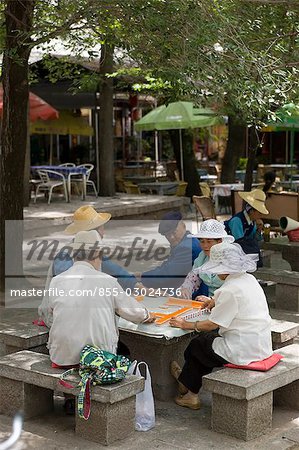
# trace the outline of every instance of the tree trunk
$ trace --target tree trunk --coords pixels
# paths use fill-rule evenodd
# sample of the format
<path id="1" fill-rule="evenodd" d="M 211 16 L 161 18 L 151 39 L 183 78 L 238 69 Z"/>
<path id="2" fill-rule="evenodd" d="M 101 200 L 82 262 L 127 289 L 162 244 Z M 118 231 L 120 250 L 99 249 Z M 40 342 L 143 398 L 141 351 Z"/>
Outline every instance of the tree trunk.
<path id="1" fill-rule="evenodd" d="M 193 150 L 192 143 L 192 135 L 185 130 L 182 130 L 183 152 L 184 179 L 188 184 L 186 191 L 186 196 L 191 198 L 194 195 L 201 195 L 199 184 L 200 179 L 198 173 L 196 169 L 196 162 Z M 179 134 L 179 130 L 171 130 L 169 132 L 175 156 L 177 165 L 180 175 L 181 180 L 181 164 L 180 149 Z"/>
<path id="2" fill-rule="evenodd" d="M 243 154 L 246 144 L 246 125 L 241 123 L 234 117 L 230 115 L 228 122 L 229 131 L 228 138 L 227 146 L 224 157 L 222 162 L 221 179 L 221 183 L 235 183 L 235 172 L 240 158 Z"/>
<path id="3" fill-rule="evenodd" d="M 9 225 L 8 221 L 12 220 L 23 221 L 23 183 L 27 136 L 27 117 L 29 90 L 28 85 L 28 63 L 30 52 L 30 42 L 28 37 L 32 26 L 33 13 L 35 0 L 7 0 L 5 15 L 5 47 L 3 55 L 2 77 L 3 91 L 3 109 L 1 135 L 0 176 L 1 181 L 0 186 L 0 291 L 3 292 L 5 288 L 5 275 L 23 275 L 22 264 L 22 225 L 16 232 L 12 226 L 6 226 L 7 234 L 5 234 L 5 224 Z M 9 264 L 11 272 L 13 267 L 14 273 L 5 273 L 5 246 L 9 254 L 10 260 L 16 264 Z M 7 244 L 13 242 L 12 246 Z"/>
<path id="4" fill-rule="evenodd" d="M 115 193 L 114 168 L 114 153 L 113 130 L 113 78 L 107 76 L 107 74 L 113 73 L 114 65 L 113 60 L 114 46 L 106 43 L 102 44 L 101 53 L 101 58 L 100 73 L 101 77 L 100 84 L 100 97 L 99 102 L 100 106 L 99 119 L 99 156 L 100 168 L 99 172 L 100 178 L 99 182 L 100 186 L 100 196 L 113 196 Z"/>
<path id="5" fill-rule="evenodd" d="M 255 165 L 257 149 L 258 149 L 260 142 L 258 134 L 255 126 L 251 126 L 249 132 L 249 144 L 248 159 L 246 169 L 245 181 L 244 186 L 244 191 L 250 191 L 252 187 L 253 176 L 253 172 Z"/>

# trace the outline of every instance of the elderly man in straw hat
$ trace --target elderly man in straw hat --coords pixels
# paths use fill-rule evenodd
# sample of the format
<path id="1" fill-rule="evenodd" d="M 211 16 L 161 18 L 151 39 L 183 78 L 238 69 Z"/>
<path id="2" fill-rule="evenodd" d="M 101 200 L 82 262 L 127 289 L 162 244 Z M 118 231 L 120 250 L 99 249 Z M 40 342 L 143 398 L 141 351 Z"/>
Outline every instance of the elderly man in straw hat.
<path id="1" fill-rule="evenodd" d="M 260 216 L 270 214 L 265 205 L 266 195 L 261 189 L 255 189 L 249 192 L 238 192 L 239 196 L 245 201 L 245 208 L 240 212 L 236 214 L 230 219 L 224 222 L 227 232 L 235 238 L 235 241 L 241 245 L 245 253 L 259 253 L 259 258 L 258 267 L 262 265 L 262 261 L 258 244 L 260 227 L 262 227 L 263 223 Z M 259 229 L 256 227 L 259 221 Z"/>
<path id="2" fill-rule="evenodd" d="M 111 214 L 103 212 L 98 213 L 92 206 L 88 205 L 77 209 L 74 214 L 72 223 L 66 227 L 65 232 L 66 234 L 73 235 L 81 231 L 85 231 L 96 230 L 102 239 L 104 235 L 104 225 L 111 219 Z M 101 271 L 117 278 L 123 289 L 134 288 L 138 282 L 134 275 L 131 274 L 117 264 L 112 261 L 107 257 L 103 257 Z M 73 259 L 69 253 L 68 246 L 67 249 L 63 249 L 55 256 L 54 260 L 49 269 L 45 288 L 46 292 L 52 279 L 52 278 L 69 269 L 73 264 Z M 52 318 L 48 314 L 49 307 L 48 309 L 49 296 L 46 294 L 43 299 L 42 303 L 39 307 L 38 312 L 40 319 L 42 319 L 48 327 L 50 327 Z"/>
<path id="3" fill-rule="evenodd" d="M 200 409 L 198 393 L 202 385 L 202 377 L 211 372 L 214 367 L 222 366 L 228 362 L 237 365 L 245 365 L 268 358 L 273 354 L 271 338 L 271 320 L 264 292 L 254 276 L 245 272 L 252 272 L 256 270 L 256 255 L 245 254 L 240 246 L 234 243 L 223 242 L 212 246 L 210 254 L 210 260 L 200 267 L 201 272 L 215 274 L 224 281 L 223 285 L 215 291 L 213 300 L 206 298 L 205 304 L 211 311 L 209 319 L 204 321 L 190 322 L 180 318 L 171 319 L 170 326 L 193 330 L 200 332 L 198 336 L 190 342 L 184 354 L 185 362 L 182 370 L 176 361 L 171 362 L 171 373 L 177 379 L 180 395 L 174 400 L 178 405 L 194 409 Z"/>

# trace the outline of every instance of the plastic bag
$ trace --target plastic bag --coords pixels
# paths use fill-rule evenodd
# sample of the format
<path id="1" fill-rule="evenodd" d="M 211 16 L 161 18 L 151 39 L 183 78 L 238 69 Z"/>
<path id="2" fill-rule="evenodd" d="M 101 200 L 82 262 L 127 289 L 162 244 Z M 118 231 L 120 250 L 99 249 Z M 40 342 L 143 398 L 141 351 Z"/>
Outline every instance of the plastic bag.
<path id="1" fill-rule="evenodd" d="M 151 377 L 150 372 L 148 366 L 145 362 L 140 362 L 134 361 L 130 367 L 127 374 L 133 374 L 141 376 L 139 368 L 140 364 L 144 364 L 145 368 L 145 385 L 144 390 L 136 395 L 136 404 L 135 427 L 135 431 L 147 431 L 151 429 L 155 426 L 155 410 L 153 394 L 152 390 Z"/>

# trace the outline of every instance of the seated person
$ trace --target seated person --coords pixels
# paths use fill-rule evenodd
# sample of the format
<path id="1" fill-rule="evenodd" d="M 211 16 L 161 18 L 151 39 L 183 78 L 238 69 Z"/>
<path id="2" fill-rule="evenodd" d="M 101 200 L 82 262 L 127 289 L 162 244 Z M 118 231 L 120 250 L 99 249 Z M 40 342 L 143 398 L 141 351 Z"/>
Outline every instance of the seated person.
<path id="1" fill-rule="evenodd" d="M 262 267 L 262 262 L 258 241 L 261 240 L 261 232 L 263 225 L 261 217 L 262 214 L 266 215 L 270 213 L 265 207 L 266 195 L 261 189 L 255 189 L 249 192 L 238 192 L 239 196 L 245 201 L 245 208 L 240 212 L 236 214 L 230 219 L 224 222 L 227 233 L 233 236 L 236 242 L 240 244 L 245 253 L 250 254 L 254 253 L 259 255 L 258 267 Z M 256 224 L 258 220 L 258 229 Z"/>
<path id="2" fill-rule="evenodd" d="M 269 192 L 267 191 L 273 190 L 275 183 L 276 179 L 276 175 L 275 172 L 269 171 L 264 174 L 264 183 L 263 190 L 266 195 Z"/>
<path id="3" fill-rule="evenodd" d="M 184 282 L 181 286 L 181 298 L 196 299 L 197 296 L 206 292 L 198 290 L 203 282 L 207 288 L 206 296 L 212 297 L 215 290 L 219 288 L 224 282 L 215 274 L 206 273 L 198 273 L 201 266 L 209 260 L 210 251 L 213 246 L 225 240 L 229 242 L 233 242 L 234 238 L 228 235 L 223 224 L 214 219 L 210 219 L 201 223 L 199 232 L 192 236 L 199 238 L 201 247 L 203 251 L 201 252 L 194 262 L 192 270 L 188 274 Z"/>
<path id="4" fill-rule="evenodd" d="M 111 214 L 107 213 L 97 213 L 93 207 L 88 205 L 79 208 L 75 211 L 72 223 L 65 229 L 65 233 L 71 235 L 75 235 L 77 232 L 84 231 L 96 230 L 102 239 L 104 235 L 104 225 L 111 219 Z M 108 257 L 103 257 L 101 268 L 102 272 L 106 273 L 116 278 L 124 290 L 128 288 L 132 290 L 138 283 L 134 275 L 129 273 L 123 268 L 109 259 Z M 61 249 L 60 251 L 55 257 L 49 269 L 45 289 L 47 292 L 52 278 L 62 273 L 73 266 L 73 260 L 69 252 L 69 247 L 67 244 L 66 249 Z M 46 294 L 43 299 L 42 303 L 39 307 L 38 311 L 40 319 L 44 321 L 47 326 L 51 327 L 51 317 L 47 315 L 48 308 L 49 296 Z"/>
<path id="5" fill-rule="evenodd" d="M 222 286 L 214 292 L 214 299 L 206 298 L 205 306 L 210 309 L 211 313 L 208 320 L 193 322 L 188 322 L 181 318 L 174 318 L 170 320 L 170 326 L 198 331 L 199 335 L 191 341 L 184 353 L 185 361 L 182 370 L 174 360 L 171 365 L 171 373 L 178 381 L 180 395 L 174 400 L 178 405 L 194 409 L 200 409 L 200 403 L 198 394 L 202 384 L 202 377 L 212 371 L 214 367 L 220 367 L 228 362 L 238 365 L 247 365 L 254 361 L 259 361 L 272 356 L 271 325 L 271 320 L 266 299 L 263 290 L 254 276 L 245 272 L 252 272 L 256 270 L 256 263 L 252 255 L 246 255 L 238 244 L 224 242 L 212 246 L 210 254 L 210 260 L 201 267 L 201 273 L 217 274 L 223 282 Z"/>
<path id="6" fill-rule="evenodd" d="M 146 271 L 140 274 L 135 274 L 140 280 L 143 286 L 150 288 L 167 288 L 177 289 L 182 283 L 186 276 L 192 268 L 193 263 L 199 254 L 201 250 L 199 242 L 196 238 L 189 239 L 190 232 L 186 230 L 186 226 L 182 219 L 182 214 L 179 212 L 169 212 L 162 217 L 159 226 L 159 233 L 164 236 L 170 244 L 170 253 L 167 259 L 159 266 L 151 270 Z"/>
<path id="7" fill-rule="evenodd" d="M 88 344 L 113 353 L 117 352 L 118 338 L 117 315 L 135 323 L 148 322 L 153 321 L 151 313 L 133 298 L 125 294 L 116 279 L 100 271 L 102 261 L 101 248 L 101 238 L 95 230 L 78 232 L 72 245 L 74 251 L 74 264 L 66 271 L 52 279 L 49 289 L 49 296 L 48 315 L 52 316 L 52 324 L 49 334 L 48 347 L 51 361 L 59 366 L 71 366 L 79 364 L 80 352 L 84 346 Z"/>

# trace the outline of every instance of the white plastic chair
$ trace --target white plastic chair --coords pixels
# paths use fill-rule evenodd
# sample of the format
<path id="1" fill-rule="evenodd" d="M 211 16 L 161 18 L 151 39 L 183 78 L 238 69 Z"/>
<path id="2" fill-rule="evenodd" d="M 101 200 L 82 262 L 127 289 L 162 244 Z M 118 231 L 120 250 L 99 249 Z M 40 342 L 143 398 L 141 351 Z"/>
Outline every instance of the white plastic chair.
<path id="1" fill-rule="evenodd" d="M 53 188 L 63 186 L 66 202 L 68 202 L 68 198 L 66 182 L 65 177 L 61 173 L 51 170 L 39 170 L 37 171 L 40 177 L 41 181 L 41 182 L 37 187 L 35 194 L 34 204 L 35 202 L 36 204 L 37 195 L 39 191 L 49 192 L 48 193 L 48 204 L 50 204 Z M 56 179 L 50 178 L 49 174 L 54 175 Z"/>
<path id="2" fill-rule="evenodd" d="M 75 167 L 77 166 L 73 163 L 63 163 L 58 165 L 60 166 L 58 167 Z"/>
<path id="3" fill-rule="evenodd" d="M 80 168 L 85 168 L 87 169 L 86 176 L 86 191 L 89 184 L 90 185 L 93 187 L 95 194 L 96 197 L 98 197 L 97 189 L 96 188 L 95 183 L 91 180 L 89 178 L 91 173 L 94 168 L 94 165 L 89 163 L 85 163 L 87 164 L 82 164 L 75 167 Z M 78 183 L 79 182 L 83 182 L 83 177 L 79 175 L 77 176 L 79 177 L 74 178 L 72 182 Z"/>

